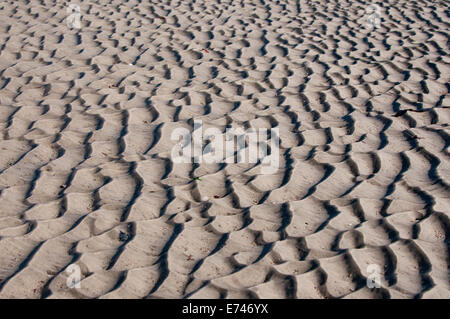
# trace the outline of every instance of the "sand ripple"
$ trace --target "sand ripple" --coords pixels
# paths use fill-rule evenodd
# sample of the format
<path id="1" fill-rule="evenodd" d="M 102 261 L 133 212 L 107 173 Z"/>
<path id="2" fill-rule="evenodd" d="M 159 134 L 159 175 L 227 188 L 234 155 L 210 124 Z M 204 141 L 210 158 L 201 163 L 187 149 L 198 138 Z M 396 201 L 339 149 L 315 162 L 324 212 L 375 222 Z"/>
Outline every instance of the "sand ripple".
<path id="1" fill-rule="evenodd" d="M 80 1 L 82 29 L 68 29 L 65 0 L 19 1 L 0 2 L 0 298 L 97 298 L 380 298 L 450 298 L 449 268 L 450 160 L 449 154 L 450 88 L 448 4 L 444 1 L 380 1 L 381 27 L 372 31 L 364 28 L 367 1 L 183 0 L 153 1 Z M 172 130 L 178 127 L 192 128 L 194 119 L 202 120 L 208 127 L 280 128 L 280 170 L 274 175 L 260 175 L 253 164 L 176 164 L 170 160 Z M 366 287 L 367 265 L 378 264 L 382 270 L 382 288 L 373 290 Z M 81 268 L 81 289 L 67 289 L 68 266 L 75 264 Z"/>

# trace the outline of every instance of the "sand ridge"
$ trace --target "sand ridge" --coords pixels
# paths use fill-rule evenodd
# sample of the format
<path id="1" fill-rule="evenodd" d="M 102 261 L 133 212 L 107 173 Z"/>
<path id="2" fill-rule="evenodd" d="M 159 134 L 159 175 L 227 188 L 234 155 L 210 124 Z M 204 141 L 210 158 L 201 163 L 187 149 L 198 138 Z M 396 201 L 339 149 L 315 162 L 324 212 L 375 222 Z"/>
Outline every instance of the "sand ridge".
<path id="1" fill-rule="evenodd" d="M 377 1 L 381 14 L 380 29 L 365 29 L 367 1 L 187 0 L 120 1 L 116 0 L 80 1 L 81 29 L 67 28 L 67 6 L 75 2 L 47 0 L 1 1 L 0 7 L 0 298 L 437 298 L 450 298 L 449 265 L 450 164 L 449 151 L 450 96 L 449 89 L 448 4 L 444 1 Z M 193 128 L 193 119 L 202 120 L 206 127 L 278 128 L 280 132 L 280 169 L 273 175 L 259 175 L 258 164 L 178 164 L 171 162 L 171 132 L 178 127 Z M 370 264 L 380 265 L 382 272 L 381 289 L 369 289 L 366 284 Z M 66 284 L 71 264 L 81 267 L 81 289 L 69 289 Z"/>

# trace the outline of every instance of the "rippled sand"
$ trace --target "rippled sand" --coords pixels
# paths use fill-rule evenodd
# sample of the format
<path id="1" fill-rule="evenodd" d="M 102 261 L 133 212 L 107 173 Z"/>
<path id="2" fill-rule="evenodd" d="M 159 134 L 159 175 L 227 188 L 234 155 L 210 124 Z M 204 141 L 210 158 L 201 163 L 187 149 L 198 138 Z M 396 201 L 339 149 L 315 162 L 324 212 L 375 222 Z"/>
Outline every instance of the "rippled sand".
<path id="1" fill-rule="evenodd" d="M 81 29 L 68 29 L 66 0 L 1 1 L 0 7 L 0 298 L 415 298 L 450 298 L 449 267 L 450 164 L 449 149 L 450 97 L 449 18 L 447 1 L 377 1 L 381 14 L 380 29 L 366 28 L 368 1 L 250 0 L 80 1 Z M 280 169 L 273 175 L 260 174 L 260 164 L 175 164 L 171 159 L 173 129 L 192 128 L 194 120 L 202 120 L 206 127 L 278 128 L 280 132 Z M 366 285 L 373 263 L 381 269 L 381 289 L 369 289 Z M 80 289 L 66 287 L 72 264 L 81 268 Z"/>

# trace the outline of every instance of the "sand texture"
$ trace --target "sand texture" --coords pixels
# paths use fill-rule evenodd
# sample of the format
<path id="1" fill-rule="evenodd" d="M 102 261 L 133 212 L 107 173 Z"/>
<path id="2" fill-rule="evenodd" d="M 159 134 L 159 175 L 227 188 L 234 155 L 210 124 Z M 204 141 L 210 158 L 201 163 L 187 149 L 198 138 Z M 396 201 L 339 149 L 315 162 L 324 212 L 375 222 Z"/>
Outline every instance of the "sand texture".
<path id="1" fill-rule="evenodd" d="M 97 0 L 73 2 L 49 0 L 0 1 L 0 298 L 450 298 L 449 264 L 450 208 L 450 112 L 449 1 L 377 0 L 381 16 L 379 29 L 366 27 L 368 1 L 270 0 Z M 173 130 L 181 127 L 192 129 L 194 120 L 223 131 L 228 127 L 280 129 L 279 170 L 273 174 L 260 174 L 261 163 L 175 163 L 171 158 Z M 81 28 L 69 28 L 67 7 L 74 3 L 80 4 Z M 380 266 L 381 288 L 369 289 L 370 265 Z M 80 288 L 66 286 L 74 264 L 81 270 Z"/>

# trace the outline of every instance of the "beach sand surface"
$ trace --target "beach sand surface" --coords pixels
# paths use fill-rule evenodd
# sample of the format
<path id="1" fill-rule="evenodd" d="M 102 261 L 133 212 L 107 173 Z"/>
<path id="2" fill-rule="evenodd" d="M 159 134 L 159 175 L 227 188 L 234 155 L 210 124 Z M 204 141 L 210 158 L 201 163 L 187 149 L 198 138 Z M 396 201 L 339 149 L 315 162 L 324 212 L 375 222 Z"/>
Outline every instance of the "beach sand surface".
<path id="1" fill-rule="evenodd" d="M 52 0 L 0 1 L 0 298 L 449 298 L 450 172 L 449 18 L 447 1 L 381 0 L 373 8 L 370 1 L 269 0 L 59 1 Z M 279 168 L 272 174 L 262 174 L 263 163 L 175 163 L 171 153 L 178 142 L 170 137 L 176 128 L 194 129 L 194 121 L 202 121 L 204 129 L 277 129 L 279 133 Z M 68 285 L 78 274 L 80 287 Z M 379 279 L 380 288 L 369 288 Z"/>

